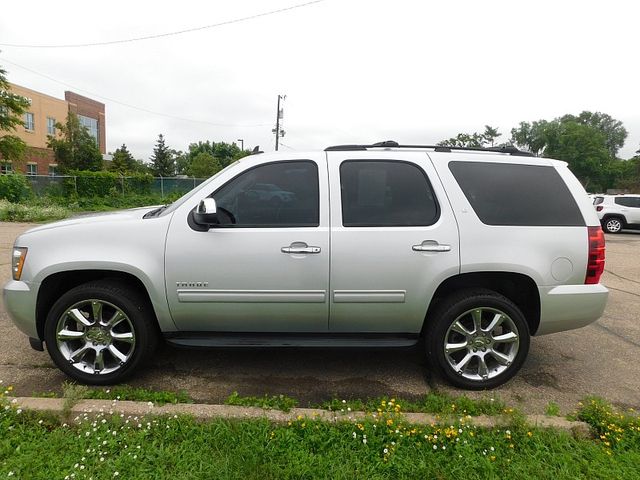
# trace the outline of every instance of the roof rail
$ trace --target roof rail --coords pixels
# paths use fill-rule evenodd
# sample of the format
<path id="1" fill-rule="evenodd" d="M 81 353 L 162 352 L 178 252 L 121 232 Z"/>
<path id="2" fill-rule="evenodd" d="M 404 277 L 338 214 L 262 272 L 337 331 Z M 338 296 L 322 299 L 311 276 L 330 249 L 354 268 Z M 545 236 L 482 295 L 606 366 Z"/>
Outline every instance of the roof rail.
<path id="1" fill-rule="evenodd" d="M 397 142 L 390 140 L 380 142 L 367 145 L 363 144 L 339 145 L 327 147 L 324 151 L 363 151 L 374 148 L 396 148 L 417 149 L 426 148 L 433 149 L 437 152 L 466 151 L 491 152 L 522 156 L 535 156 L 531 152 L 519 150 L 514 145 L 508 145 L 492 147 L 465 147 L 438 145 L 401 145 Z"/>

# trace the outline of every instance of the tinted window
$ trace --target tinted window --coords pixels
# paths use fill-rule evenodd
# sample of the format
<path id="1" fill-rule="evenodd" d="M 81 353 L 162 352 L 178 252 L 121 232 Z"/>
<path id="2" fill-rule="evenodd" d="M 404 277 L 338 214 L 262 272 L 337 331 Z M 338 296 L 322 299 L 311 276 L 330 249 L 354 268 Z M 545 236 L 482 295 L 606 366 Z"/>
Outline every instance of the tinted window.
<path id="1" fill-rule="evenodd" d="M 229 226 L 242 227 L 278 227 L 319 226 L 319 194 L 317 165 L 310 161 L 291 161 L 266 164 L 250 169 L 231 180 L 212 195 L 218 207 L 230 213 L 236 221 Z"/>
<path id="2" fill-rule="evenodd" d="M 557 171 L 553 167 L 512 164 L 477 162 L 461 162 L 455 161 L 449 163 L 449 167 L 454 176 L 474 210 L 482 222 L 489 225 L 540 226 L 581 226 L 585 225 L 582 215 L 572 195 Z"/>
<path id="3" fill-rule="evenodd" d="M 604 202 L 604 197 L 598 196 L 593 199 L 593 205 L 598 205 Z"/>
<path id="4" fill-rule="evenodd" d="M 343 225 L 348 227 L 365 226 L 422 226 L 434 224 L 438 217 L 438 207 L 432 189 L 424 172 L 415 165 L 399 161 L 345 161 L 340 167 Z"/>
<path id="5" fill-rule="evenodd" d="M 616 197 L 614 200 L 615 203 L 622 206 L 640 208 L 640 197 Z"/>

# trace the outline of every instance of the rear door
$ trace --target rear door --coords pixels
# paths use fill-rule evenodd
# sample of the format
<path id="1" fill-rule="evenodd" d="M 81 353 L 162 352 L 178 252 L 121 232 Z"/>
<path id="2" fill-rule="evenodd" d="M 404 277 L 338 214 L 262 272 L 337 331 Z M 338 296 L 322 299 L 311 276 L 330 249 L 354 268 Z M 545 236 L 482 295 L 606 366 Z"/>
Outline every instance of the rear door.
<path id="1" fill-rule="evenodd" d="M 426 153 L 422 152 L 338 152 L 328 152 L 331 207 L 330 311 L 329 330 L 335 332 L 418 333 L 422 326 L 428 305 L 437 286 L 445 279 L 459 272 L 459 245 L 457 225 L 442 186 Z"/>

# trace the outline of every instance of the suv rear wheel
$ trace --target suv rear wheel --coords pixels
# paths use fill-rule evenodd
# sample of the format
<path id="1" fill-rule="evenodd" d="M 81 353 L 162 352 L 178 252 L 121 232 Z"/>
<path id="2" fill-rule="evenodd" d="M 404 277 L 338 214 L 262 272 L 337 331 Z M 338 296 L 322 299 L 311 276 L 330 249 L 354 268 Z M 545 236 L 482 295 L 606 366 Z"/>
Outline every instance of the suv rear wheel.
<path id="1" fill-rule="evenodd" d="M 157 344 L 158 334 L 148 302 L 144 296 L 115 282 L 107 281 L 99 281 L 85 284 L 72 289 L 63 295 L 52 307 L 46 319 L 44 335 L 48 352 L 58 367 L 70 377 L 83 383 L 99 385 L 118 383 L 132 373 L 139 364 L 151 355 Z"/>
<path id="2" fill-rule="evenodd" d="M 513 302 L 498 293 L 488 290 L 469 290 L 454 294 L 444 299 L 435 310 L 425 331 L 426 337 L 425 341 L 429 363 L 438 370 L 453 385 L 467 389 L 483 389 L 494 388 L 506 382 L 518 372 L 527 356 L 530 340 L 529 329 L 523 314 Z"/>
<path id="3" fill-rule="evenodd" d="M 618 217 L 607 217 L 603 222 L 603 228 L 605 232 L 610 233 L 619 233 L 622 229 L 624 227 L 624 223 L 622 219 Z"/>

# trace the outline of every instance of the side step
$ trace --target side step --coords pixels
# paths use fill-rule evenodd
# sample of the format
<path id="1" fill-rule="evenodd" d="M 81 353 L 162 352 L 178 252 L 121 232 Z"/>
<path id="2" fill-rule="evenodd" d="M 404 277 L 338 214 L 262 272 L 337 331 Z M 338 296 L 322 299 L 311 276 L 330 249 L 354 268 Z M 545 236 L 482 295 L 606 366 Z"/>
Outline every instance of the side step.
<path id="1" fill-rule="evenodd" d="M 200 348 L 205 347 L 262 347 L 266 348 L 279 347 L 318 347 L 322 348 L 385 347 L 408 347 L 417 344 L 419 340 L 419 334 L 312 334 L 308 333 L 294 334 L 275 333 L 271 334 L 255 333 L 197 332 L 179 332 L 164 334 L 166 342 L 175 346 Z"/>

